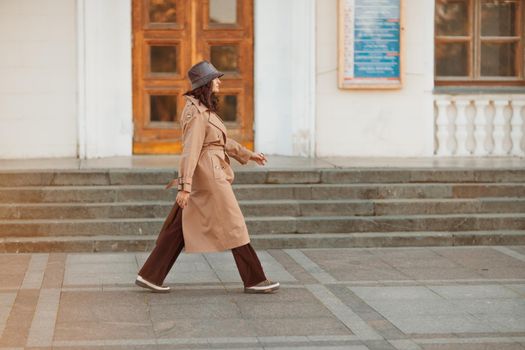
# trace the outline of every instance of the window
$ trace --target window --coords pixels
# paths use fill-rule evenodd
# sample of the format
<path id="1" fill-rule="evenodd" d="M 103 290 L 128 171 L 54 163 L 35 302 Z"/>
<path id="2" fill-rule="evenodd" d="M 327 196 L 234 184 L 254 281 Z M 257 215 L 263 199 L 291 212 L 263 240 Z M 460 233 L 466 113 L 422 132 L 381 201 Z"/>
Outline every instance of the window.
<path id="1" fill-rule="evenodd" d="M 525 0 L 436 0 L 435 15 L 435 77 L 436 85 L 525 85 L 524 69 L 525 55 L 524 46 L 525 38 L 523 21 L 525 4 Z"/>

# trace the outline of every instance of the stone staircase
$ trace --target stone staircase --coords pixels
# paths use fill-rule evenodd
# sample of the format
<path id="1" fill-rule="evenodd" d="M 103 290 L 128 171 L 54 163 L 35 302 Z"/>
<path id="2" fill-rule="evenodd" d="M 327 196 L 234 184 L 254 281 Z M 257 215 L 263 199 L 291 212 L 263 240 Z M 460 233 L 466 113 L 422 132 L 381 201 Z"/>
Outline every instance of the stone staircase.
<path id="1" fill-rule="evenodd" d="M 233 188 L 246 218 L 253 246 L 261 249 L 276 248 L 454 245 L 525 244 L 525 169 L 380 169 L 375 168 L 309 169 L 301 170 L 237 170 Z M 67 251 L 146 251 L 151 249 L 165 217 L 171 209 L 176 193 L 163 186 L 177 174 L 171 170 L 107 170 L 28 171 L 5 171 L 0 173 L 0 252 Z"/>

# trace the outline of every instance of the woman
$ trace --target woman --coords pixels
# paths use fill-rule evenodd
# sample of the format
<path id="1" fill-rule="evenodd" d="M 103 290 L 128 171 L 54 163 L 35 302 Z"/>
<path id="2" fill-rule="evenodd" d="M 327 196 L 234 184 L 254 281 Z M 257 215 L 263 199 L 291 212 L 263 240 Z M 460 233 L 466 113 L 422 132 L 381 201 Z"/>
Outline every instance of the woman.
<path id="1" fill-rule="evenodd" d="M 183 248 L 190 253 L 216 252 L 231 249 L 244 285 L 244 293 L 268 293 L 279 289 L 279 283 L 267 279 L 255 251 L 251 245 L 245 221 L 231 186 L 234 176 L 229 157 L 233 157 L 243 165 L 252 160 L 263 166 L 267 160 L 264 154 L 252 152 L 227 136 L 226 128 L 217 114 L 217 99 L 215 95 L 219 90 L 221 73 L 209 62 L 201 61 L 189 70 L 188 75 L 193 89 L 185 94 L 186 102 L 181 118 L 183 146 L 183 151 L 180 159 L 178 178 L 169 183 L 166 188 L 177 185 L 178 191 L 175 203 L 162 228 L 155 247 L 137 276 L 135 284 L 156 292 L 168 292 L 171 288 L 161 285 Z"/>

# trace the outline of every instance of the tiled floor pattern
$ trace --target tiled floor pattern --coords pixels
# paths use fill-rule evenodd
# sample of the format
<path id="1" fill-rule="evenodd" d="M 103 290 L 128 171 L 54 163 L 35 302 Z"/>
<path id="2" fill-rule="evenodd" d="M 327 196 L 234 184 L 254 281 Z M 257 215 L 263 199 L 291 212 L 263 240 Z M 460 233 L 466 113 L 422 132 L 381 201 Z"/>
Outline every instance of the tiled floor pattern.
<path id="1" fill-rule="evenodd" d="M 133 285 L 137 271 L 147 257 L 145 253 L 53 254 L 0 254 L 0 349 L 265 349 L 434 350 L 457 349 L 525 349 L 525 246 L 492 247 L 448 247 L 260 250 L 258 254 L 269 278 L 280 281 L 282 286 L 278 293 L 267 295 L 250 295 L 242 293 L 242 285 L 231 253 L 182 254 L 165 282 L 174 288 L 170 294 L 151 294 Z"/>

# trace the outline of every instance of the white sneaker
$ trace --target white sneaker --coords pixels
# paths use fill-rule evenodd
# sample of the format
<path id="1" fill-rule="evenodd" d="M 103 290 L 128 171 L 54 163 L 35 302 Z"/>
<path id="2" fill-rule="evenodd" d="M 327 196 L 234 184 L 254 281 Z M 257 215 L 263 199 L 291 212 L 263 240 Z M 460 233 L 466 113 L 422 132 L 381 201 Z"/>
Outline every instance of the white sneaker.
<path id="1" fill-rule="evenodd" d="M 279 282 L 274 282 L 267 279 L 267 280 L 261 282 L 256 285 L 249 287 L 245 287 L 244 290 L 245 293 L 269 293 L 274 291 L 278 289 L 280 285 Z"/>
<path id="2" fill-rule="evenodd" d="M 161 293 L 165 293 L 170 291 L 170 287 L 166 286 L 158 286 L 145 280 L 139 274 L 136 279 L 135 284 L 141 287 L 152 290 L 154 292 Z"/>

